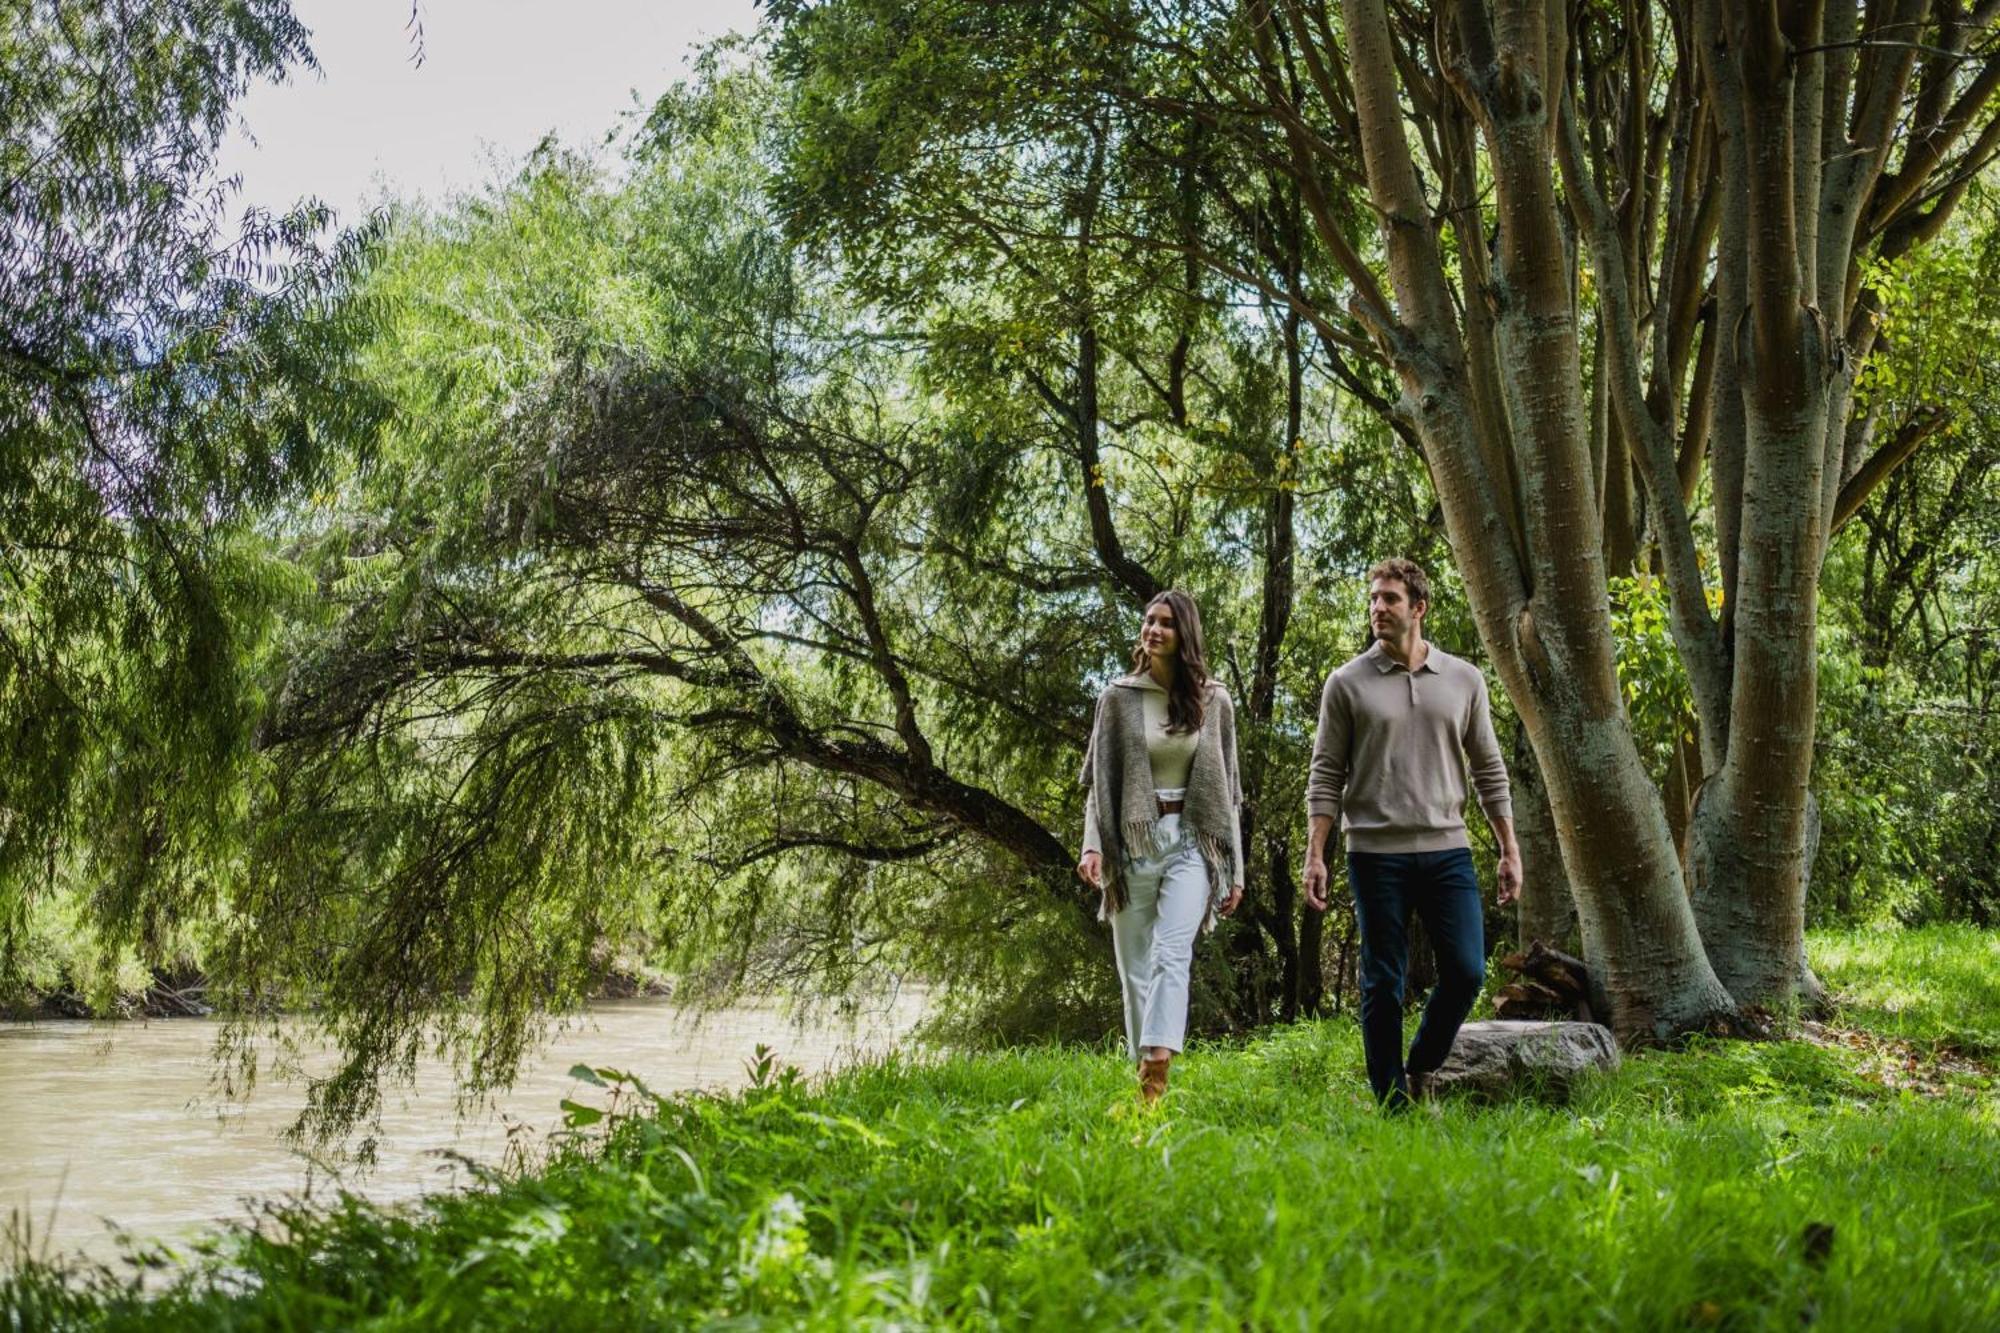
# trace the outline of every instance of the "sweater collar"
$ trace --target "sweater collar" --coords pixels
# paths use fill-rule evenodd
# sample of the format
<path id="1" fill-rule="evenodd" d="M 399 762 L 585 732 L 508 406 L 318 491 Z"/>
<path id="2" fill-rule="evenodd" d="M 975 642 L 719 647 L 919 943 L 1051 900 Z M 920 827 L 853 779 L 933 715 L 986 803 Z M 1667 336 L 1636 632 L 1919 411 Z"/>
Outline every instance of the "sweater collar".
<path id="1" fill-rule="evenodd" d="M 1364 655 L 1381 675 L 1397 670 L 1408 670 L 1386 652 L 1380 641 L 1373 641 Z M 1441 650 L 1426 641 L 1427 650 L 1424 661 L 1413 674 L 1436 673 Z"/>

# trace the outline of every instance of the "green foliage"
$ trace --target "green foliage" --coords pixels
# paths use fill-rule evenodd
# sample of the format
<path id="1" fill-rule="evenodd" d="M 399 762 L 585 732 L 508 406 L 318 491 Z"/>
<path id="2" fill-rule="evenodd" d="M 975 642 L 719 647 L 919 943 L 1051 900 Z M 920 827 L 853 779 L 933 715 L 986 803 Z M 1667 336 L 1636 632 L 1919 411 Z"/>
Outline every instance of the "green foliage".
<path id="1" fill-rule="evenodd" d="M 1968 205 L 1961 225 L 1921 254 L 1885 294 L 1888 351 L 1870 364 L 1881 368 L 1868 419 L 1876 444 L 1900 430 L 1944 425 L 1878 489 L 1829 553 L 1822 597 L 1821 718 L 1815 781 L 1825 822 L 1810 908 L 1818 920 L 2000 922 L 2000 693 L 2000 651 L 1991 628 L 2000 621 L 2000 570 L 1991 557 L 2000 539 L 2000 319 L 1987 296 L 2000 281 L 2000 212 L 1989 190 L 1979 190 Z"/>
<path id="2" fill-rule="evenodd" d="M 1278 126 L 1219 134 L 1182 107 L 1216 105 L 1191 69 L 1255 82 L 1254 34 L 1233 10 L 1182 17 L 1149 46 L 1116 8 L 856 1 L 775 5 L 769 38 L 717 47 L 656 109 L 618 168 L 546 145 L 492 188 L 312 252 L 317 214 L 253 220 L 234 249 L 215 242 L 216 205 L 194 192 L 228 103 L 247 82 L 307 59 L 281 5 L 143 6 L 123 28 L 42 5 L 23 8 L 4 107 L 29 140 L 76 121 L 49 182 L 6 195 L 26 348 L 7 351 L 0 484 L 8 498 L 0 663 L 0 983 L 62 978 L 103 998 L 121 971 L 196 953 L 239 1015 L 312 1009 L 349 1058 L 315 1093 L 310 1127 L 337 1131 L 375 1109 L 377 1081 L 435 1043 L 461 1056 L 475 1089 L 507 1080 L 546 1011 L 579 1005 L 615 955 L 642 953 L 699 997 L 766 989 L 835 995 L 902 972 L 945 982 L 944 1026 L 970 1045 L 1052 1035 L 1094 1041 L 1116 1020 L 1104 935 L 1070 869 L 1082 799 L 1074 780 L 1094 690 L 1127 659 L 1138 605 L 1152 586 L 1189 587 L 1203 605 L 1216 671 L 1238 701 L 1251 829 L 1249 906 L 1200 956 L 1195 1023 L 1208 1033 L 1252 1027 L 1321 1002 L 1322 925 L 1295 901 L 1304 762 L 1324 674 L 1363 646 L 1361 572 L 1385 553 L 1411 555 L 1434 572 L 1433 639 L 1476 660 L 1480 648 L 1423 467 L 1384 415 L 1394 386 L 1298 309 L 1325 308 L 1328 233 L 1374 234 L 1343 194 L 1309 223 L 1297 181 L 1269 168 Z M 1982 368 L 1994 342 L 1971 293 L 1992 271 L 1990 226 L 1883 287 L 1894 344 L 1863 395 L 1888 429 L 1949 391 L 1963 428 L 1866 512 L 1829 573 L 1817 917 L 1991 918 L 1994 809 L 1990 462 Z M 1645 757 L 1663 775 L 1688 702 L 1657 579 L 1613 584 L 1619 670 Z M 62 73 L 100 62 L 116 74 L 93 92 Z"/>
<path id="3" fill-rule="evenodd" d="M 1611 622 L 1615 643 L 1615 661 L 1636 741 L 1656 782 L 1665 779 L 1675 744 L 1692 741 L 1693 701 L 1685 670 L 1670 631 L 1668 591 L 1662 579 L 1644 574 L 1610 579 Z"/>
<path id="4" fill-rule="evenodd" d="M 1081 391 L 1072 287 L 1020 267 L 982 291 L 940 281 L 895 308 L 781 234 L 768 130 L 782 94 L 755 60 L 726 45 L 657 105 L 623 176 L 551 147 L 484 194 L 394 216 L 362 295 L 379 317 L 362 365 L 394 414 L 373 448 L 284 512 L 276 530 L 319 598 L 290 615 L 274 659 L 245 814 L 250 839 L 207 961 L 237 1011 L 313 1006 L 349 1060 L 315 1091 L 310 1127 L 334 1131 L 373 1112 L 376 1078 L 440 1042 L 469 1062 L 475 1088 L 507 1078 L 540 1013 L 579 1002 L 612 954 L 642 952 L 701 997 L 752 989 L 834 994 L 903 972 L 947 982 L 943 1023 L 986 1042 L 1059 1034 L 1095 1040 L 1117 1014 L 1105 936 L 1070 868 L 1082 795 L 1074 780 L 1094 689 L 1127 658 L 1137 605 L 1097 548 L 1092 490 L 1103 492 L 1130 556 L 1201 596 L 1220 676 L 1240 701 L 1252 694 L 1267 607 L 1293 619 L 1270 659 L 1269 714 L 1244 729 L 1269 833 L 1252 851 L 1253 876 L 1277 873 L 1323 673 L 1359 646 L 1358 576 L 1386 540 L 1436 563 L 1442 549 L 1419 466 L 1347 431 L 1340 397 L 1296 378 L 1299 338 L 1274 312 L 1202 304 L 1127 253 L 1108 250 L 1096 396 L 1105 449 L 1095 474 L 1082 467 L 1077 420 L 1050 402 Z M 1260 1021 L 1288 1002 L 1273 936 L 1293 909 L 1266 908 L 1205 959 L 1198 1018 L 1213 1027 Z M 1274 601 L 1270 556 L 1281 523 L 1307 577 Z M 1182 338 L 1153 339 L 1147 312 L 1173 315 Z M 1438 621 L 1471 642 L 1461 598 Z M 1310 525 L 1289 517 L 1294 496 L 1324 506 Z"/>
<path id="5" fill-rule="evenodd" d="M 958 430 L 923 418 L 895 340 L 880 337 L 774 234 L 756 145 L 769 87 L 719 56 L 700 85 L 663 98 L 627 183 L 561 151 L 538 153 L 513 180 L 437 214 L 399 216 L 367 295 L 385 315 L 366 363 L 397 415 L 367 466 L 347 469 L 286 527 L 323 601 L 291 624 L 252 809 L 249 872 L 213 961 L 239 1008 L 315 1004 L 350 1060 L 314 1093 L 313 1127 L 337 1129 L 373 1111 L 376 1076 L 441 1040 L 470 1062 L 476 1086 L 507 1078 L 540 1013 L 578 1003 L 615 949 L 647 949 L 698 994 L 755 986 L 838 990 L 888 966 L 951 975 L 988 930 L 1021 942 L 1080 912 L 1062 846 L 1034 821 L 1076 806 L 1071 770 L 1096 601 L 1060 578 L 1047 599 L 920 545 L 961 484 Z M 1070 924 L 1064 950 L 1038 952 L 1028 982 L 1092 947 Z M 904 742 L 899 691 L 925 734 Z"/>
<path id="6" fill-rule="evenodd" d="M 262 1235 L 238 1235 L 154 1296 L 29 1265 L 0 1288 L 0 1307 L 17 1322 L 60 1318 L 71 1327 L 240 1328 L 364 1323 L 374 1327 L 1412 1327 L 1681 1327 L 1882 1329 L 1990 1326 L 2000 1314 L 1988 1275 L 2000 1257 L 2000 1126 L 1991 1115 L 1990 1075 L 1926 1100 L 1883 1086 L 1854 1052 L 1799 1043 L 1697 1043 L 1684 1052 L 1645 1054 L 1584 1087 L 1572 1107 L 1446 1105 L 1438 1118 L 1382 1119 L 1367 1105 L 1357 1033 L 1348 1023 L 1287 1027 L 1240 1046 L 1205 1046 L 1177 1065 L 1164 1107 L 1141 1112 L 1125 1062 L 1102 1052 L 1057 1048 L 861 1067 L 810 1087 L 760 1052 L 751 1087 L 736 1097 L 655 1097 L 627 1073 L 590 1070 L 582 1106 L 604 1107 L 615 1089 L 620 1113 L 589 1123 L 543 1168 L 408 1212 L 380 1212 L 350 1200 L 332 1209 L 275 1209 Z M 1963 969 L 1991 968 L 1979 937 L 1927 934 L 1900 943 Z M 1815 961 L 1858 987 L 1894 979 L 1844 943 Z"/>
<path id="7" fill-rule="evenodd" d="M 78 6 L 12 0 L 0 7 L 0 553 L 0 986 L 19 984 L 33 895 L 81 891 L 107 956 L 135 947 L 150 963 L 166 960 L 180 919 L 197 913 L 229 876 L 257 699 L 254 667 L 279 609 L 298 589 L 251 528 L 258 515 L 322 469 L 329 440 L 364 449 L 380 402 L 353 381 L 350 355 L 364 316 L 346 297 L 367 242 L 359 233 L 319 246 L 326 216 L 312 206 L 275 218 L 253 210 L 230 235 L 224 209 L 233 191 L 210 178 L 231 103 L 253 82 L 310 62 L 303 29 L 282 2 Z"/>

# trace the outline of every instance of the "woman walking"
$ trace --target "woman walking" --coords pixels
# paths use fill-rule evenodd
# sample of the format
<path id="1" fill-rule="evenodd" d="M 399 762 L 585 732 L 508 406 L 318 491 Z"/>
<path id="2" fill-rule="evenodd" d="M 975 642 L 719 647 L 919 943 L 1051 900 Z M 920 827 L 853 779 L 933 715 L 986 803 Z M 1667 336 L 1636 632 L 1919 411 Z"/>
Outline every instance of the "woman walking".
<path id="1" fill-rule="evenodd" d="M 1199 614 L 1189 594 L 1171 589 L 1154 597 L 1146 609 L 1131 673 L 1114 681 L 1100 695 L 1082 776 L 1087 793 L 1079 876 L 1102 892 L 1101 918 L 1111 921 L 1129 1053 L 1138 1063 L 1141 1096 L 1150 1103 L 1164 1092 L 1171 1059 L 1183 1046 L 1187 1017 L 1190 967 L 1195 936 L 1239 904 L 1244 880 L 1239 818 L 1240 796 L 1232 702 L 1208 673 Z"/>

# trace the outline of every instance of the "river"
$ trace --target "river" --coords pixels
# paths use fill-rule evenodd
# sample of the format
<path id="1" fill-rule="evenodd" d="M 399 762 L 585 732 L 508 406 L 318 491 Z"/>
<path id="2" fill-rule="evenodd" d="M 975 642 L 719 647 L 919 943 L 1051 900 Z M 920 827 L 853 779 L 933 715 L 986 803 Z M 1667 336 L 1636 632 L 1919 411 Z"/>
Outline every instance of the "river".
<path id="1" fill-rule="evenodd" d="M 744 1005 L 696 1017 L 664 1000 L 602 1002 L 533 1057 L 515 1086 L 482 1113 L 460 1117 L 450 1070 L 439 1062 L 420 1067 L 414 1088 L 387 1093 L 372 1168 L 308 1157 L 281 1136 L 304 1104 L 304 1087 L 268 1077 L 243 1100 L 222 1100 L 213 1084 L 218 1021 L 198 1019 L 107 1022 L 0 1023 L 0 1218 L 27 1230 L 33 1252 L 115 1261 L 121 1252 L 117 1231 L 143 1241 L 178 1242 L 226 1220 L 247 1218 L 253 1200 L 332 1192 L 335 1183 L 378 1202 L 391 1203 L 462 1185 L 467 1173 L 454 1155 L 497 1166 L 506 1154 L 510 1132 L 531 1151 L 561 1124 L 563 1097 L 601 1106 L 607 1094 L 568 1077 L 577 1062 L 632 1071 L 656 1091 L 740 1088 L 757 1045 L 771 1046 L 781 1062 L 814 1074 L 903 1044 L 924 1010 L 922 993 L 907 988 L 898 998 L 853 1018 L 796 1024 L 776 1005 Z"/>

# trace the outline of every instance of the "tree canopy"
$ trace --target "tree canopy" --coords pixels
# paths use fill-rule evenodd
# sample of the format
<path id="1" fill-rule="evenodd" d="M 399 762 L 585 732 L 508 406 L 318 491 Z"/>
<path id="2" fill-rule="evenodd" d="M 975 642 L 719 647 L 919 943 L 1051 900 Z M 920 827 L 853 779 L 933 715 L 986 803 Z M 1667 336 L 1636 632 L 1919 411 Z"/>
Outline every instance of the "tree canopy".
<path id="1" fill-rule="evenodd" d="M 203 900 L 227 865 L 257 702 L 247 670 L 293 580 L 248 538 L 255 520 L 319 470 L 331 451 L 366 451 L 377 400 L 347 373 L 360 315 L 343 297 L 366 238 L 358 232 L 326 243 L 323 209 L 229 217 L 230 184 L 214 179 L 214 158 L 232 103 L 251 82 L 311 66 L 305 32 L 283 3 L 81 6 L 13 0 L 0 15 L 0 424 L 0 946 L 8 971 L 18 965 L 30 900 L 73 874 L 89 885 L 94 919 L 113 939 L 160 936 L 188 902 Z"/>

